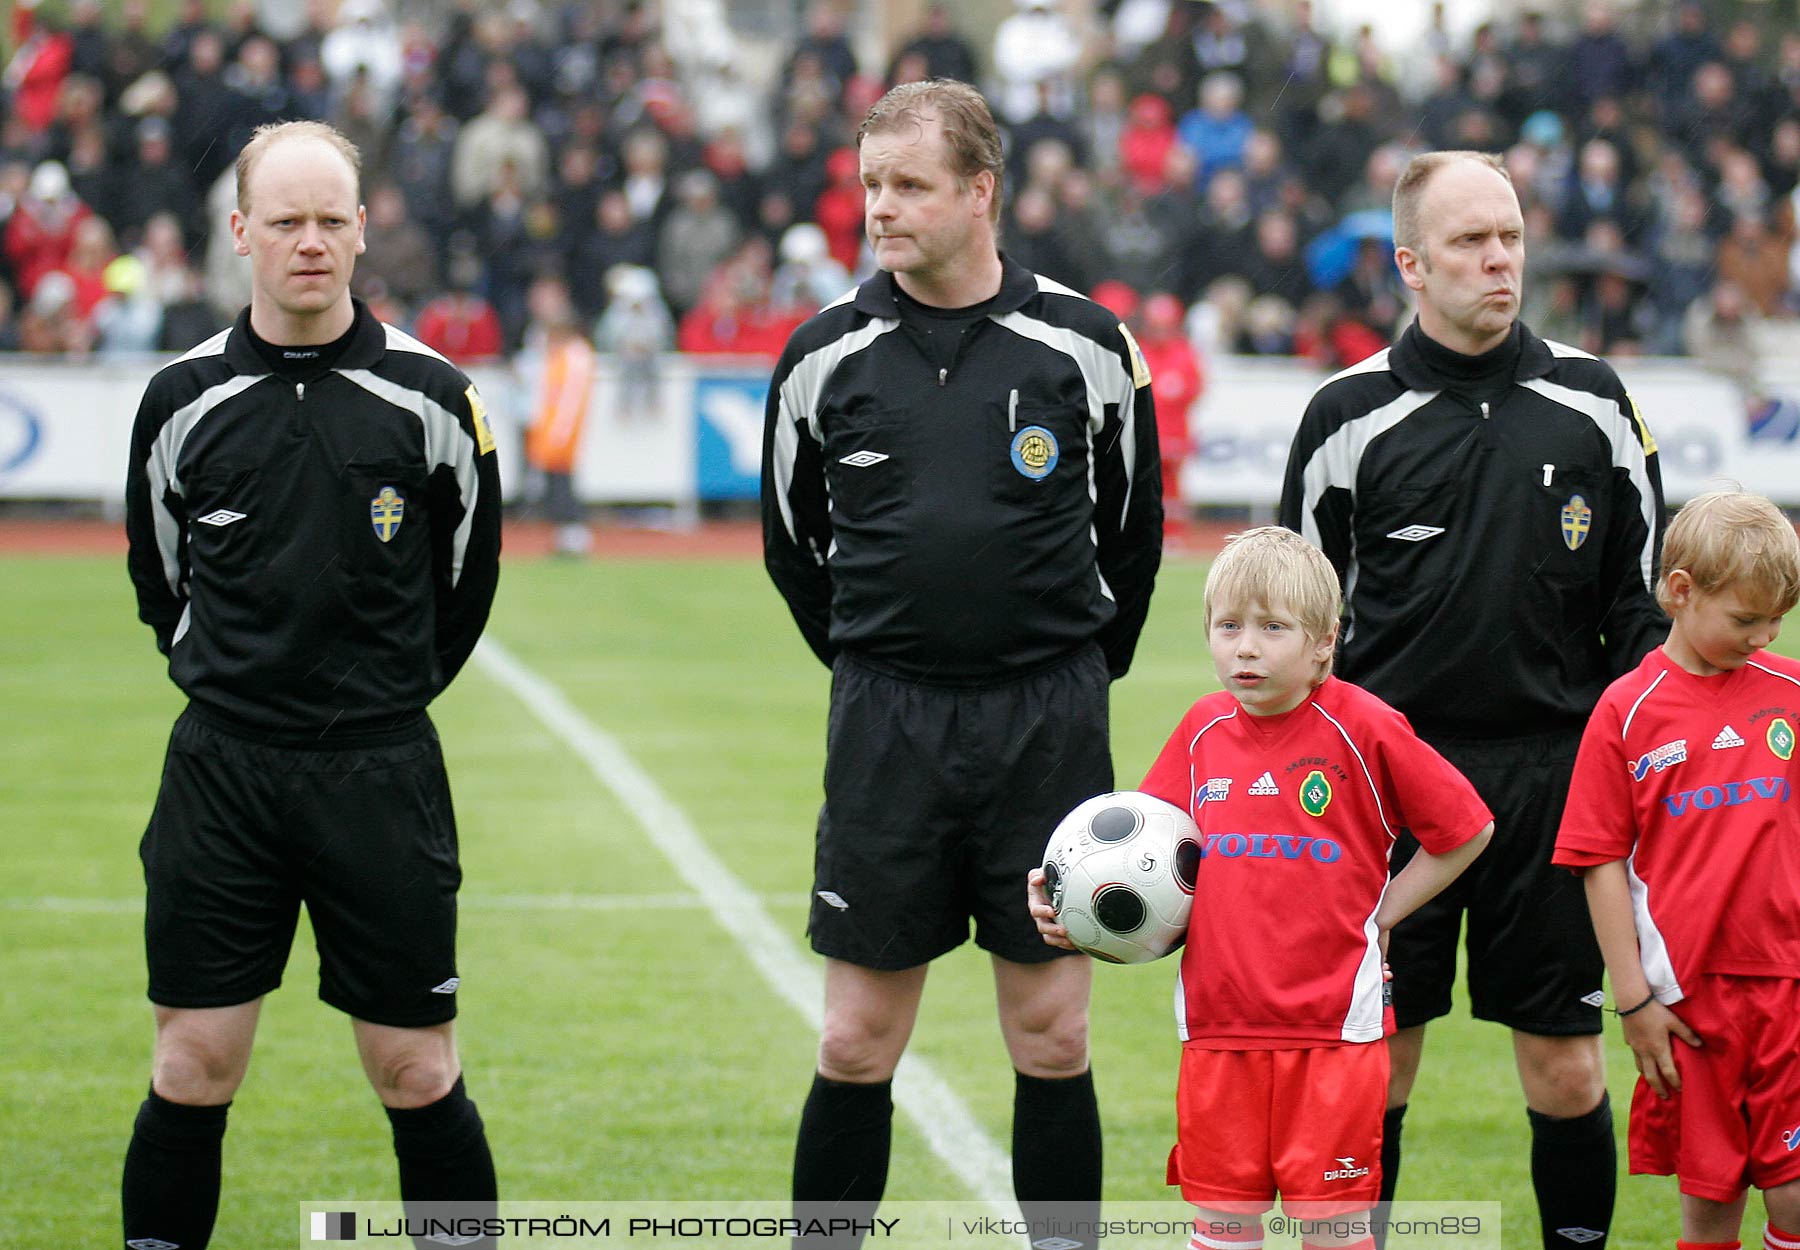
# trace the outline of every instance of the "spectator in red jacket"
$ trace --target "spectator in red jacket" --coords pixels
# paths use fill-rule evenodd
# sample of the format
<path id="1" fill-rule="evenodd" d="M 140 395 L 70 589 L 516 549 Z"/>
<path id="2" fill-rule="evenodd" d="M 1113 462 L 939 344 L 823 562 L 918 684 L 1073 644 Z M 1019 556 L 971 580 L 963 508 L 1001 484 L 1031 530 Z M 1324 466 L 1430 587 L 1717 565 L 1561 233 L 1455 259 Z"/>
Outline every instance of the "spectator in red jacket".
<path id="1" fill-rule="evenodd" d="M 6 226 L 3 246 L 7 262 L 15 276 L 21 297 L 28 300 L 41 276 L 64 265 L 68 259 L 78 226 L 94 214 L 71 190 L 67 172 L 59 162 L 44 161 L 34 169 L 25 195 L 19 202 Z"/>
<path id="2" fill-rule="evenodd" d="M 854 271 L 864 237 L 864 198 L 857 153 L 854 148 L 838 148 L 827 157 L 825 166 L 827 182 L 814 207 L 814 219 L 825 233 L 832 257 L 849 271 Z"/>
<path id="3" fill-rule="evenodd" d="M 1150 295 L 1142 304 L 1140 348 L 1151 373 L 1161 459 L 1166 539 L 1178 540 L 1186 536 L 1189 518 L 1181 498 L 1180 469 L 1193 449 L 1189 423 L 1189 413 L 1204 391 L 1204 367 L 1185 331 L 1185 310 L 1179 298 L 1164 291 Z"/>
<path id="4" fill-rule="evenodd" d="M 1176 140 L 1171 105 L 1160 96 L 1145 92 L 1132 100 L 1124 130 L 1119 140 L 1120 166 L 1141 194 L 1152 195 L 1164 189 L 1167 157 Z"/>
<path id="5" fill-rule="evenodd" d="M 11 109 L 33 135 L 43 133 L 55 118 L 61 85 L 70 71 L 74 50 L 73 36 L 37 19 L 38 0 L 17 0 L 12 15 L 11 43 L 16 50 L 5 66 L 0 84 L 11 97 Z"/>

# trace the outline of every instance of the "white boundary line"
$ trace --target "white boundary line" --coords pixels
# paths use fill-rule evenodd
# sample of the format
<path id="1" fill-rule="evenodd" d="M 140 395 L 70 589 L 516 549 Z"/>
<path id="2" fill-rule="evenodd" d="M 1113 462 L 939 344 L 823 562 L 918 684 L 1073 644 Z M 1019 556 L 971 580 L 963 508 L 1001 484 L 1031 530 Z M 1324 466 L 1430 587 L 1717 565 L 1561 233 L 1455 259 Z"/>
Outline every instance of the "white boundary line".
<path id="1" fill-rule="evenodd" d="M 711 903 L 699 894 L 678 892 L 647 894 L 486 894 L 462 892 L 458 896 L 458 908 L 463 911 L 514 912 L 573 911 L 622 912 L 697 910 L 709 908 Z M 0 912 L 84 913 L 101 914 L 142 914 L 145 904 L 142 897 L 126 898 L 59 896 L 0 897 Z M 764 904 L 802 908 L 809 904 L 808 894 L 763 895 Z"/>
<path id="2" fill-rule="evenodd" d="M 583 762 L 637 820 L 647 838 L 691 888 L 704 899 L 717 923 L 743 950 L 771 988 L 816 1031 L 822 1026 L 823 977 L 821 968 L 771 919 L 760 898 L 748 889 L 722 863 L 682 811 L 613 737 L 589 721 L 556 687 L 532 671 L 490 636 L 479 643 L 473 658 L 487 674 L 516 697 Z M 930 1148 L 977 1198 L 993 1205 L 1012 1219 L 1019 1211 L 1012 1197 L 1009 1158 L 988 1136 L 959 1097 L 925 1060 L 909 1054 L 902 1059 L 894 1081 L 894 1100 L 922 1134 Z"/>

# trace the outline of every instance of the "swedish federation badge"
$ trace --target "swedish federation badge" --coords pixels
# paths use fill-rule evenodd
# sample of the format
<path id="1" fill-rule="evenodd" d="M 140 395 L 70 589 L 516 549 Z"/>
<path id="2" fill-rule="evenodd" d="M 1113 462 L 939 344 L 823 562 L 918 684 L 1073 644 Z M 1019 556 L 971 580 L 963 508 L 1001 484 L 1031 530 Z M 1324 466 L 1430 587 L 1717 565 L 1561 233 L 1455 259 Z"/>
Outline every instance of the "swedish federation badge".
<path id="1" fill-rule="evenodd" d="M 1049 429 L 1035 424 L 1018 430 L 1011 443 L 1010 456 L 1013 467 L 1022 475 L 1034 481 L 1043 480 L 1055 468 L 1060 454 L 1056 437 Z"/>
<path id="2" fill-rule="evenodd" d="M 1562 538 L 1570 551 L 1577 550 L 1586 540 L 1592 527 L 1592 511 L 1582 496 L 1574 494 L 1561 510 L 1560 518 Z"/>
<path id="3" fill-rule="evenodd" d="M 383 543 L 388 543 L 400 527 L 404 516 L 405 500 L 392 486 L 383 486 L 376 497 L 370 501 L 370 513 L 372 526 L 377 537 Z"/>

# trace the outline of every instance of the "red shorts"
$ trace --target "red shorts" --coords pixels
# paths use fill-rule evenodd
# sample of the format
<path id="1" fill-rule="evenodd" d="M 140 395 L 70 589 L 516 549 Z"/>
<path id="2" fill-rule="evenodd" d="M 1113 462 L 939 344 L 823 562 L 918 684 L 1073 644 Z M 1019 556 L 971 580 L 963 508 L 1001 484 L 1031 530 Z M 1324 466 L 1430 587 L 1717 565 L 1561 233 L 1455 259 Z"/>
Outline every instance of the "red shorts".
<path id="1" fill-rule="evenodd" d="M 1300 1219 L 1354 1213 L 1372 1206 L 1379 1198 L 1381 1133 L 1389 1071 L 1388 1049 L 1384 1043 L 1352 1044 L 1281 1050 L 1210 1050 L 1184 1046 L 1177 1092 L 1178 1142 L 1169 1156 L 1166 1179 L 1191 1203 L 1221 1212 L 1251 1214 L 1268 1210 L 1279 1192 L 1286 1214 Z"/>
<path id="2" fill-rule="evenodd" d="M 1703 1039 L 1698 1050 L 1675 1038 L 1671 1044 L 1683 1088 L 1659 1100 L 1641 1076 L 1634 1091 L 1629 1126 L 1629 1169 L 1632 1174 L 1677 1175 L 1681 1192 L 1721 1202 L 1732 1201 L 1751 1186 L 1765 1190 L 1800 1178 L 1800 1036 L 1800 979 L 1719 975 L 1699 977 L 1673 1010 Z"/>

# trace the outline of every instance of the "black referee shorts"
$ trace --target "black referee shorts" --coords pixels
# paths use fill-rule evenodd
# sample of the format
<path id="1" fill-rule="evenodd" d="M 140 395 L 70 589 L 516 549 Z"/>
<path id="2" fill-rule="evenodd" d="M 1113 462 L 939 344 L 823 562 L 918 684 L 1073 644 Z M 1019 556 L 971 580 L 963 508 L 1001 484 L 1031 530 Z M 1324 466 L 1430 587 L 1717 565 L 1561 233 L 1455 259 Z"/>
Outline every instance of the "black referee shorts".
<path id="1" fill-rule="evenodd" d="M 1578 731 L 1509 739 L 1429 739 L 1430 743 L 1467 777 L 1494 814 L 1493 841 L 1464 874 L 1395 929 L 1388 953 L 1397 1026 L 1418 1025 L 1450 1013 L 1459 929 L 1467 916 L 1467 981 L 1473 1016 L 1536 1035 L 1599 1034 L 1603 966 L 1580 879 L 1550 862 L 1581 736 Z M 1418 848 L 1413 838 L 1404 834 L 1391 859 L 1396 874 Z"/>
<path id="2" fill-rule="evenodd" d="M 249 742 L 202 723 L 190 709 L 177 720 L 171 735 L 158 799 L 140 848 L 148 890 L 145 931 L 151 1002 L 174 1008 L 219 1007 L 251 1001 L 280 985 L 302 902 L 307 907 L 320 956 L 320 999 L 360 1019 L 400 1027 L 424 1027 L 456 1016 L 455 926 L 460 871 L 452 803 L 437 736 L 431 726 L 407 741 L 346 750 L 286 749 Z"/>
<path id="3" fill-rule="evenodd" d="M 1026 909 L 1025 882 L 1059 820 L 1080 801 L 1113 788 L 1108 723 L 1109 676 L 1099 647 L 1091 645 L 1056 667 L 995 687 L 968 689 L 926 686 L 883 675 L 840 655 L 834 667 L 825 776 L 826 799 L 819 818 L 809 934 L 813 948 L 822 955 L 878 970 L 900 970 L 925 963 L 967 941 L 972 918 L 977 946 L 1013 962 L 1038 964 L 1064 953 L 1043 943 Z"/>

